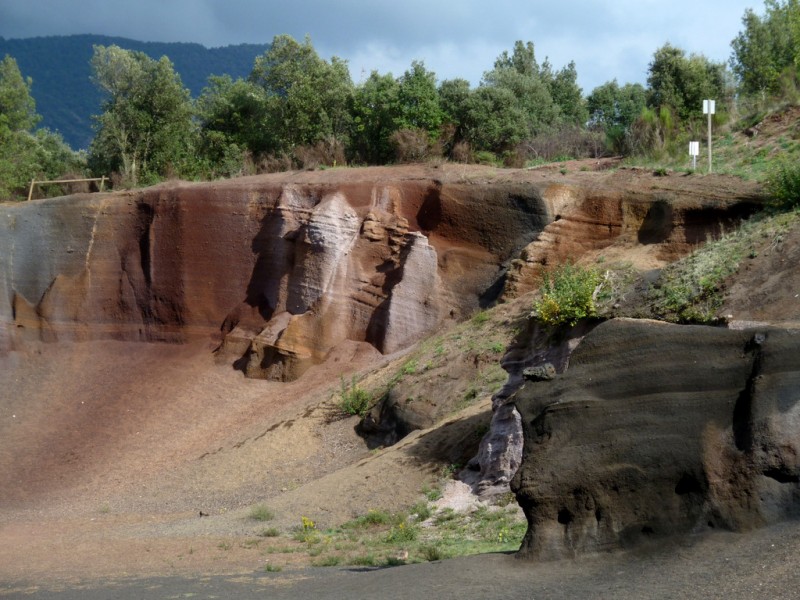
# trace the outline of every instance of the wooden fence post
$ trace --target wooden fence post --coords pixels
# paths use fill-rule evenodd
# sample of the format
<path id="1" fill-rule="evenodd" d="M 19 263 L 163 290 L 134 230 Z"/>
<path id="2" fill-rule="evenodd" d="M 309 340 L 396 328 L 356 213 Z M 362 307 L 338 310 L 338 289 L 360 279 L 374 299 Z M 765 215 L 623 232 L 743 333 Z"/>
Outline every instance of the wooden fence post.
<path id="1" fill-rule="evenodd" d="M 100 178 L 67 179 L 57 180 L 43 180 L 38 182 L 34 179 L 32 179 L 27 200 L 30 201 L 32 198 L 33 189 L 36 184 L 49 183 L 68 183 L 87 182 L 96 181 L 100 182 L 99 187 L 101 193 L 104 189 L 104 185 L 107 180 L 110 180 L 105 175 Z"/>

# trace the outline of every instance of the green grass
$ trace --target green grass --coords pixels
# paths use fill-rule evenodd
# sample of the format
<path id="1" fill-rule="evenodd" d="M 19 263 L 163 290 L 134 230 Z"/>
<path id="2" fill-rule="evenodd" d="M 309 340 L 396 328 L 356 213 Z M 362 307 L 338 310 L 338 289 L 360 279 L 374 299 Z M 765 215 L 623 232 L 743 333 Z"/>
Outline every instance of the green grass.
<path id="1" fill-rule="evenodd" d="M 712 165 L 714 173 L 728 174 L 759 182 L 767 182 L 772 175 L 775 161 L 779 158 L 793 164 L 800 162 L 800 144 L 783 134 L 770 139 L 762 133 L 750 139 L 743 132 L 747 129 L 762 122 L 773 112 L 785 109 L 787 104 L 774 104 L 768 109 L 761 109 L 743 117 L 737 121 L 728 123 L 712 130 Z M 651 169 L 658 174 L 667 174 L 668 170 L 679 172 L 691 172 L 691 161 L 687 151 L 689 138 L 701 141 L 701 154 L 697 158 L 697 174 L 705 174 L 708 168 L 705 126 L 703 125 L 700 132 L 691 134 L 686 132 L 671 142 L 655 156 L 630 156 L 625 159 L 624 164 Z M 797 134 L 786 130 L 792 138 Z"/>
<path id="2" fill-rule="evenodd" d="M 480 326 L 486 323 L 490 320 L 490 315 L 488 311 L 483 310 L 483 311 L 478 312 L 471 318 L 471 323 L 476 326 Z"/>
<path id="3" fill-rule="evenodd" d="M 666 267 L 650 290 L 647 298 L 657 316 L 669 321 L 688 323 L 712 323 L 717 320 L 719 311 L 724 302 L 724 281 L 738 270 L 743 261 L 756 256 L 760 247 L 771 247 L 780 243 L 788 229 L 800 223 L 800 214 L 796 210 L 782 213 L 762 213 L 743 223 L 739 228 L 724 235 L 720 239 L 709 242 L 689 256 Z"/>
<path id="4" fill-rule="evenodd" d="M 527 526 L 515 507 L 480 507 L 469 514 L 446 509 L 433 514 L 428 501 L 421 501 L 406 513 L 392 514 L 382 511 L 373 510 L 339 527 L 316 533 L 315 539 L 299 543 L 296 550 L 310 557 L 314 566 L 352 565 L 357 566 L 386 566 L 440 560 L 446 558 L 487 552 L 514 551 L 519 547 Z"/>
<path id="5" fill-rule="evenodd" d="M 371 509 L 365 514 L 343 525 L 344 528 L 357 529 L 363 529 L 383 525 L 391 524 L 397 520 L 397 516 L 381 510 L 375 510 Z"/>
<path id="6" fill-rule="evenodd" d="M 411 359 L 402 365 L 401 371 L 402 375 L 413 375 L 417 372 L 417 368 L 418 362 L 416 359 Z"/>
<path id="7" fill-rule="evenodd" d="M 791 209 L 800 206 L 800 167 L 798 167 L 797 162 L 786 158 L 784 158 L 774 164 L 767 185 L 774 206 L 779 209 Z"/>

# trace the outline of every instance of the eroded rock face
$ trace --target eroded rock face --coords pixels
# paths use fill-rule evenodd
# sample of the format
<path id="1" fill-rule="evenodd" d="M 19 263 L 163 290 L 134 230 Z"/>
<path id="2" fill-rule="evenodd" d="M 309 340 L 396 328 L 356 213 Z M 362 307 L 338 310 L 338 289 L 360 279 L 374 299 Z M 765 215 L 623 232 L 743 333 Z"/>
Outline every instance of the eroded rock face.
<path id="1" fill-rule="evenodd" d="M 643 539 L 713 527 L 741 530 L 800 515 L 800 332 L 768 328 L 745 331 L 613 319 L 590 332 L 572 355 L 568 370 L 551 381 L 527 382 L 514 399 L 521 416 L 524 438 L 522 464 L 511 484 L 530 524 L 519 554 L 526 557 L 555 558 L 627 545 Z"/>
<path id="2" fill-rule="evenodd" d="M 100 338 L 179 342 L 193 336 L 212 336 L 221 341 L 218 356 L 253 377 L 292 379 L 329 355 L 344 340 L 369 343 L 382 352 L 393 352 L 415 341 L 446 320 L 459 320 L 504 294 L 507 299 L 536 287 L 542 266 L 611 247 L 639 244 L 661 257 L 684 253 L 758 205 L 755 186 L 727 179 L 670 177 L 657 179 L 639 172 L 551 174 L 545 171 L 407 167 L 280 174 L 204 184 L 168 184 L 140 191 L 98 195 L 81 195 L 0 207 L 0 352 L 33 339 L 52 341 Z"/>
<path id="3" fill-rule="evenodd" d="M 659 267 L 684 256 L 709 239 L 715 239 L 751 213 L 758 202 L 757 190 L 744 182 L 739 189 L 731 190 L 723 179 L 697 181 L 697 188 L 691 190 L 681 187 L 674 176 L 663 178 L 653 177 L 653 183 L 644 190 L 633 172 L 621 172 L 615 177 L 588 187 L 553 182 L 542 190 L 542 197 L 553 215 L 553 220 L 536 239 L 523 249 L 519 258 L 512 263 L 503 296 L 507 299 L 519 296 L 538 287 L 544 268 L 589 255 L 615 257 L 615 251 L 639 247 L 639 267 Z"/>
<path id="4" fill-rule="evenodd" d="M 469 467 L 478 473 L 474 477 L 473 488 L 480 496 L 490 496 L 506 493 L 511 481 L 521 464 L 524 438 L 520 413 L 514 404 L 515 394 L 526 381 L 549 381 L 567 369 L 571 354 L 583 338 L 597 324 L 585 321 L 573 326 L 552 327 L 544 325 L 533 319 L 527 319 L 527 327 L 507 350 L 501 363 L 508 376 L 506 383 L 492 398 L 492 418 L 489 432 L 481 440 L 478 453 L 470 462 Z"/>
<path id="5" fill-rule="evenodd" d="M 325 173 L 258 177 L 211 184 L 172 184 L 135 192 L 76 196 L 3 206 L 0 210 L 0 352 L 35 338 L 47 341 L 101 338 L 179 342 L 193 336 L 212 336 L 220 340 L 219 360 L 232 362 L 252 377 L 293 380 L 345 340 L 369 343 L 385 354 L 404 348 L 448 319 L 459 319 L 475 311 L 501 276 L 503 266 L 549 222 L 551 215 L 541 200 L 538 186 L 515 183 L 451 183 L 383 169 L 366 170 L 357 184 Z"/>

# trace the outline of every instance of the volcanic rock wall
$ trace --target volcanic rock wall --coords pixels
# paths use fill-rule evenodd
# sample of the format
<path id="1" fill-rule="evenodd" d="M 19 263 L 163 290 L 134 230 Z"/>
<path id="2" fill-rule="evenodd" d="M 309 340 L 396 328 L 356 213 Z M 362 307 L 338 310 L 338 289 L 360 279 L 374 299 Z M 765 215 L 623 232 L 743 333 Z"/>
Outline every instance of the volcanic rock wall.
<path id="1" fill-rule="evenodd" d="M 322 174 L 250 178 L 215 184 L 171 184 L 134 192 L 74 196 L 5 206 L 0 209 L 0 350 L 13 348 L 27 340 L 78 340 L 102 337 L 130 340 L 182 341 L 194 336 L 221 337 L 220 360 L 233 360 L 252 377 L 295 378 L 309 366 L 320 361 L 343 339 L 370 343 L 382 352 L 393 352 L 413 342 L 446 319 L 457 319 L 474 311 L 501 274 L 501 268 L 551 220 L 537 185 L 444 183 L 428 178 L 398 176 L 386 180 L 386 170 L 363 170 L 358 182 L 331 180 Z"/>
<path id="2" fill-rule="evenodd" d="M 368 343 L 386 354 L 405 347 L 449 319 L 460 319 L 503 294 L 511 298 L 535 287 L 542 267 L 613 246 L 645 246 L 662 259 L 683 254 L 757 206 L 756 186 L 725 178 L 660 178 L 656 186 L 650 174 L 629 170 L 607 173 L 575 173 L 571 179 L 546 171 L 405 167 L 280 174 L 201 184 L 168 184 L 134 192 L 73 196 L 0 207 L 0 352 L 29 340 L 78 340 L 102 337 L 180 342 L 194 336 L 215 336 L 220 342 L 218 359 L 234 363 L 252 377 L 291 379 L 325 358 L 344 339 Z"/>
<path id="3" fill-rule="evenodd" d="M 767 328 L 742 331 L 696 326 L 682 326 L 643 321 L 611 320 L 591 331 L 573 353 L 568 370 L 550 381 L 527 382 L 515 397 L 524 430 L 523 462 L 511 484 L 530 524 L 519 554 L 526 557 L 555 558 L 622 546 L 652 537 L 717 527 L 739 531 L 800 514 L 800 332 Z"/>

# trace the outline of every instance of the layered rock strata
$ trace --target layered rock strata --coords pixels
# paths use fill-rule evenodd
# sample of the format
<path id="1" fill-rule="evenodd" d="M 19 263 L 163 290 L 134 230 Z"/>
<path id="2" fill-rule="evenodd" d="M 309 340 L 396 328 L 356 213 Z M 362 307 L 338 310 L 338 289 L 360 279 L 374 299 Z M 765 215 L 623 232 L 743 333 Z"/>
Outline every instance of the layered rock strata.
<path id="1" fill-rule="evenodd" d="M 506 299 L 517 297 L 538 287 L 543 269 L 588 255 L 601 256 L 607 251 L 611 257 L 620 252 L 625 259 L 639 261 L 638 267 L 659 267 L 685 256 L 707 240 L 716 238 L 748 216 L 761 201 L 757 190 L 752 184 L 744 182 L 736 189 L 730 189 L 730 181 L 720 178 L 702 178 L 687 189 L 680 176 L 651 177 L 652 185 L 642 186 L 647 176 L 634 170 L 624 170 L 595 185 L 587 186 L 551 182 L 542 192 L 554 219 L 536 239 L 531 242 L 511 265 L 504 293 Z M 636 258 L 624 253 L 638 247 Z"/>
<path id="2" fill-rule="evenodd" d="M 528 530 L 519 553 L 523 557 L 556 558 L 623 546 L 655 537 L 716 527 L 739 531 L 800 514 L 800 332 L 769 328 L 739 331 L 699 326 L 679 326 L 653 322 L 614 320 L 601 324 L 584 338 L 573 354 L 566 372 L 549 380 L 527 382 L 514 397 L 524 432 L 523 461 L 511 485 L 528 518 Z"/>
<path id="3" fill-rule="evenodd" d="M 0 207 L 0 352 L 34 339 L 50 341 L 101 338 L 179 342 L 193 336 L 212 336 L 220 341 L 219 360 L 233 362 L 251 377 L 293 379 L 326 357 L 344 340 L 368 343 L 386 354 L 402 349 L 447 320 L 458 320 L 503 294 L 510 298 L 535 287 L 541 267 L 614 245 L 644 244 L 660 257 L 684 253 L 758 205 L 754 185 L 715 179 L 660 178 L 656 187 L 650 175 L 626 170 L 618 173 L 577 173 L 571 178 L 545 171 L 407 167 L 283 174 L 201 184 L 174 183 L 134 192 L 73 196 Z"/>
<path id="4" fill-rule="evenodd" d="M 220 338 L 219 359 L 234 362 L 251 377 L 294 379 L 345 340 L 370 343 L 385 354 L 402 349 L 447 320 L 460 318 L 475 311 L 501 275 L 502 267 L 549 222 L 551 217 L 536 186 L 517 184 L 463 184 L 401 176 L 386 181 L 386 170 L 365 170 L 363 183 L 327 181 L 325 174 L 252 178 L 214 184 L 172 184 L 135 192 L 75 196 L 3 206 L 0 212 L 0 350 L 12 348 L 32 338 L 46 341 L 100 338 L 179 342 L 196 335 Z"/>

